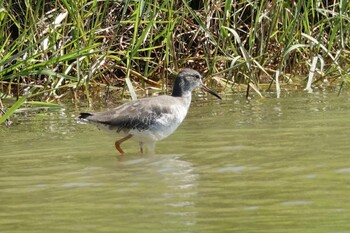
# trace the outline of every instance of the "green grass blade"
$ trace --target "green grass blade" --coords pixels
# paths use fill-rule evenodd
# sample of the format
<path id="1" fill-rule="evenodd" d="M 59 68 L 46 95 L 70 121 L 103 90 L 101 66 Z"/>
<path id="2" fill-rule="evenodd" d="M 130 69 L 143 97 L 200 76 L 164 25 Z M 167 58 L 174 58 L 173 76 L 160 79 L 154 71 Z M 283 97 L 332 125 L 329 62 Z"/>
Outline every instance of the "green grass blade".
<path id="1" fill-rule="evenodd" d="M 27 98 L 27 96 L 23 96 L 19 98 L 16 102 L 16 103 L 11 106 L 11 108 L 10 108 L 6 111 L 4 115 L 1 116 L 0 121 L 0 125 L 4 123 L 20 106 L 24 103 Z"/>
<path id="2" fill-rule="evenodd" d="M 203 22 L 196 14 L 194 11 L 189 5 L 187 0 L 183 0 L 182 2 L 183 2 L 187 9 L 190 13 L 192 16 L 200 26 L 201 29 L 205 31 L 205 32 L 209 37 L 214 45 L 216 46 L 218 45 L 217 41 L 214 36 L 208 28 L 207 30 L 207 28 Z"/>
<path id="3" fill-rule="evenodd" d="M 62 106 L 58 104 L 48 102 L 34 101 L 28 101 L 27 104 L 35 106 L 45 107 L 54 108 L 62 108 Z"/>

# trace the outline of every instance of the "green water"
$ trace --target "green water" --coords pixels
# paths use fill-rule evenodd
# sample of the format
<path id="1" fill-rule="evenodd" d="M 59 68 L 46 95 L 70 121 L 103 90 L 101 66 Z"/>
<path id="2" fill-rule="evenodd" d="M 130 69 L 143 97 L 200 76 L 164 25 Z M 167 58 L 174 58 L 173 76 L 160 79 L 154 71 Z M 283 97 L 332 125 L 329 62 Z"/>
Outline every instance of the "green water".
<path id="1" fill-rule="evenodd" d="M 248 102 L 241 96 L 228 96 L 223 100 L 195 98 L 186 120 L 175 133 L 157 145 L 157 155 L 141 156 L 138 151 L 138 144 L 131 141 L 122 145 L 127 155 L 118 157 L 113 144 L 116 138 L 90 125 L 77 124 L 73 118 L 78 112 L 67 107 L 59 111 L 16 116 L 15 125 L 9 128 L 0 127 L 0 232 L 210 232 L 350 232 L 350 148 L 349 137 L 350 95 L 344 94 L 339 97 L 331 93 L 317 93 L 310 95 L 302 93 L 287 94 L 278 100 L 274 98 L 254 99 Z"/>

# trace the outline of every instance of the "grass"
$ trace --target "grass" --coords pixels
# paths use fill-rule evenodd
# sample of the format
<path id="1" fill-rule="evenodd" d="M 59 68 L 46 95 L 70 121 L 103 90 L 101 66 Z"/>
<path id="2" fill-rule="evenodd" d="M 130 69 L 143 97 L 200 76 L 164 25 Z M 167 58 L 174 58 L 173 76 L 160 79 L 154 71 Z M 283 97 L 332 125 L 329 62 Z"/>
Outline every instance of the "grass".
<path id="1" fill-rule="evenodd" d="M 0 99 L 12 98 L 18 100 L 0 119 L 1 124 L 17 109 L 28 100 L 35 100 L 44 103 L 56 103 L 63 98 L 72 98 L 76 101 L 83 99 L 90 101 L 93 96 L 90 92 L 96 87 L 108 90 L 117 86 L 121 97 L 127 93 L 133 98 L 136 98 L 135 90 L 152 86 L 163 92 L 168 92 L 169 74 L 174 73 L 183 67 L 192 67 L 206 75 L 208 83 L 224 91 L 238 85 L 245 85 L 247 96 L 253 91 L 263 96 L 262 84 L 266 84 L 279 96 L 285 85 L 292 83 L 312 93 L 314 86 L 337 86 L 340 93 L 349 84 L 350 56 L 350 2 L 342 0 L 328 1 L 240 1 L 186 0 L 154 1 L 70 0 L 9 0 L 0 2 Z"/>

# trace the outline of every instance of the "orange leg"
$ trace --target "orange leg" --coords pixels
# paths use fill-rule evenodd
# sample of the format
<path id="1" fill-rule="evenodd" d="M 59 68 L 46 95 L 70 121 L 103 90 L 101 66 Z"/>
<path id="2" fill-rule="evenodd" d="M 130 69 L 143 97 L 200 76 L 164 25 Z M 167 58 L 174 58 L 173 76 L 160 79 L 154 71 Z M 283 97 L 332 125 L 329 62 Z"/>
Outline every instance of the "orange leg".
<path id="1" fill-rule="evenodd" d="M 124 152 L 120 146 L 121 144 L 122 143 L 127 140 L 131 138 L 133 136 L 130 134 L 125 137 L 115 142 L 115 147 L 121 154 L 122 156 L 124 153 Z"/>

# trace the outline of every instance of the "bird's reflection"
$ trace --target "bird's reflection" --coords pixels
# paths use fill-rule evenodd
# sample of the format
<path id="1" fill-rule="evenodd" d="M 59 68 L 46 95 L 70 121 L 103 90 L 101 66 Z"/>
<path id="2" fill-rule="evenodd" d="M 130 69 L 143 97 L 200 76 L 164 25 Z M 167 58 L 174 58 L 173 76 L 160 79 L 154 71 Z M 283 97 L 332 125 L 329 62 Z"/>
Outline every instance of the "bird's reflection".
<path id="1" fill-rule="evenodd" d="M 144 156 L 140 157 L 128 156 L 124 156 L 118 160 L 119 165 L 125 169 L 131 169 L 128 171 L 133 171 L 133 175 L 137 174 L 142 176 L 135 186 L 141 186 L 141 189 L 149 189 L 144 196 L 149 198 L 146 202 L 144 207 L 145 207 L 152 203 L 158 205 L 157 211 L 161 209 L 163 216 L 172 216 L 163 220 L 170 221 L 175 224 L 184 224 L 187 226 L 196 224 L 196 205 L 195 201 L 197 196 L 198 180 L 199 176 L 196 171 L 192 163 L 184 160 L 183 155 L 175 154 L 161 154 L 163 155 Z"/>

